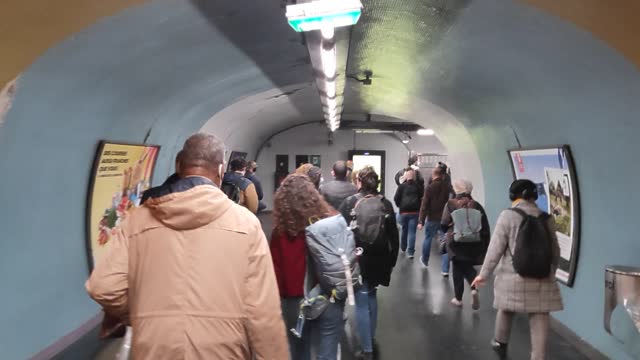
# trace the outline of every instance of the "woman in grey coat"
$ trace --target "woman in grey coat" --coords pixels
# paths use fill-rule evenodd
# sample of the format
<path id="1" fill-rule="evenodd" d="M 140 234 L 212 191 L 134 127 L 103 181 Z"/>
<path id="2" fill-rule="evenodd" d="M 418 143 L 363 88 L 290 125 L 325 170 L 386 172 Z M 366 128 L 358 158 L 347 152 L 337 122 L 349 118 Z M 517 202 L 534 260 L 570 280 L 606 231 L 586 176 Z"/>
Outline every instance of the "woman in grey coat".
<path id="1" fill-rule="evenodd" d="M 495 335 L 492 346 L 501 356 L 505 356 L 510 333 L 512 320 L 515 313 L 527 313 L 529 317 L 532 349 L 531 354 L 531 360 L 543 360 L 545 356 L 550 321 L 549 312 L 563 310 L 563 305 L 559 289 L 555 279 L 555 273 L 560 255 L 560 251 L 557 239 L 555 235 L 555 223 L 550 216 L 548 224 L 552 239 L 553 258 L 551 262 L 552 266 L 549 277 L 543 279 L 525 278 L 515 272 L 512 262 L 512 251 L 515 247 L 518 233 L 523 217 L 514 211 L 506 210 L 499 215 L 484 263 L 479 276 L 474 280 L 473 285 L 482 285 L 491 274 L 496 270 L 496 277 L 494 283 L 494 306 L 497 310 Z M 517 180 L 510 186 L 510 197 L 513 202 L 512 207 L 520 209 L 529 215 L 538 216 L 543 212 L 536 206 L 535 201 L 538 197 L 536 185 L 529 180 Z"/>

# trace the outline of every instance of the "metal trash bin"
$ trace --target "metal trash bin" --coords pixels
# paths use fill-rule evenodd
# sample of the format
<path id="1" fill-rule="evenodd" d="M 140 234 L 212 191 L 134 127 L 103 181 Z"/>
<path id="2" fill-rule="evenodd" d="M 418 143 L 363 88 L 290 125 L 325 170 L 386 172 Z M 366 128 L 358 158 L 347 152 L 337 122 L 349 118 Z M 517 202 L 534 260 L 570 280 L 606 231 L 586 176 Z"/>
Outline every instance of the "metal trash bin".
<path id="1" fill-rule="evenodd" d="M 622 305 L 633 321 L 638 332 L 640 332 L 640 267 L 620 266 L 607 266 L 605 272 L 605 296 L 604 325 L 605 329 L 608 333 L 613 335 L 611 329 L 611 317 L 615 308 L 619 305 Z"/>

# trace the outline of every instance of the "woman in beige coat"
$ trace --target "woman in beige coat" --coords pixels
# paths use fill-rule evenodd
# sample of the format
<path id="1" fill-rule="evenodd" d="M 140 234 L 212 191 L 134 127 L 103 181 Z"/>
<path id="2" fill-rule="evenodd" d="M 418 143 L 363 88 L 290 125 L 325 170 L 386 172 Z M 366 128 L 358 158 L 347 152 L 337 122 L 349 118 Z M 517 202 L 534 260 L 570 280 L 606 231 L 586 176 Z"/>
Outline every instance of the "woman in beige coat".
<path id="1" fill-rule="evenodd" d="M 495 337 L 492 343 L 494 350 L 504 357 L 507 349 L 513 316 L 517 313 L 527 313 L 529 317 L 532 349 L 531 354 L 531 360 L 544 360 L 550 320 L 549 313 L 562 310 L 563 305 L 559 289 L 555 279 L 555 273 L 560 255 L 560 251 L 557 239 L 555 235 L 555 223 L 550 216 L 548 224 L 552 238 L 552 266 L 549 277 L 543 279 L 525 278 L 516 273 L 512 261 L 512 251 L 515 247 L 518 233 L 523 217 L 515 211 L 505 210 L 499 216 L 480 275 L 474 281 L 472 285 L 483 285 L 487 278 L 496 270 L 496 277 L 494 283 L 494 306 L 498 311 L 496 321 Z M 510 186 L 510 197 L 513 202 L 512 207 L 519 209 L 532 216 L 538 216 L 543 212 L 536 206 L 535 201 L 538 197 L 536 185 L 529 180 L 517 180 Z"/>

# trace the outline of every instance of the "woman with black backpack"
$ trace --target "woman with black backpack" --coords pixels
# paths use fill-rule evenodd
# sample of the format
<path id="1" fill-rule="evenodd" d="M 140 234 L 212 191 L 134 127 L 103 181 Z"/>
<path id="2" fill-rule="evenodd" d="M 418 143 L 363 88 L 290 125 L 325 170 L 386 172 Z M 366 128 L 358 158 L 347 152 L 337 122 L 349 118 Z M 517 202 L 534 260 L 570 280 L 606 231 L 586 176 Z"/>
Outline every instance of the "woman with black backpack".
<path id="1" fill-rule="evenodd" d="M 362 351 L 359 355 L 360 359 L 373 359 L 374 342 L 377 318 L 377 286 L 389 286 L 392 269 L 396 263 L 399 246 L 398 231 L 395 219 L 393 205 L 378 192 L 379 179 L 373 167 L 366 167 L 358 172 L 357 183 L 359 193 L 344 200 L 339 211 L 350 225 L 355 237 L 357 246 L 363 248 L 363 254 L 359 257 L 359 262 L 363 283 L 361 287 L 356 292 L 356 320 Z"/>
<path id="2" fill-rule="evenodd" d="M 420 207 L 424 191 L 423 186 L 415 180 L 417 171 L 412 169 L 403 174 L 405 181 L 398 187 L 394 197 L 394 201 L 399 210 L 399 221 L 402 228 L 400 248 L 403 253 L 406 251 L 408 259 L 414 259 L 417 226 L 418 222 Z"/>
<path id="3" fill-rule="evenodd" d="M 482 286 L 496 268 L 496 277 L 494 283 L 494 306 L 497 310 L 495 336 L 491 346 L 502 357 L 506 356 L 512 321 L 515 313 L 526 313 L 529 317 L 532 349 L 531 360 L 544 360 L 550 324 L 550 312 L 563 310 L 563 305 L 560 292 L 555 277 L 560 255 L 560 250 L 555 232 L 555 223 L 553 218 L 538 208 L 535 202 L 538 197 L 537 185 L 529 180 L 517 180 L 510 185 L 509 196 L 513 202 L 511 208 L 502 212 L 497 221 L 480 275 L 472 282 L 473 286 Z"/>
<path id="4" fill-rule="evenodd" d="M 454 298 L 450 301 L 453 305 L 461 307 L 465 279 L 471 284 L 477 275 L 474 265 L 482 265 L 488 246 L 490 238 L 490 232 L 488 220 L 484 209 L 481 204 L 474 200 L 471 195 L 474 186 L 470 181 L 459 179 L 452 184 L 456 194 L 455 198 L 448 201 L 445 207 L 441 222 L 442 228 L 446 238 L 446 249 L 453 266 Z M 477 290 L 473 285 L 471 289 L 472 299 L 472 309 L 479 310 L 479 295 Z"/>

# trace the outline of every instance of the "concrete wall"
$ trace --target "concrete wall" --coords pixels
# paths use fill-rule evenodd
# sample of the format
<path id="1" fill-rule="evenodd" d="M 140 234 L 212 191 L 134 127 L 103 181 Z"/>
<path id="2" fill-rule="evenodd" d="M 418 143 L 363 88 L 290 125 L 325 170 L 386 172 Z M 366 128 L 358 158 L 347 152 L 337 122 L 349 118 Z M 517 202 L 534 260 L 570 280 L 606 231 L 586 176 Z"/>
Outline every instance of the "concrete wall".
<path id="1" fill-rule="evenodd" d="M 396 136 L 389 134 L 356 134 L 355 139 L 353 131 L 337 131 L 334 135 L 333 145 L 328 145 L 327 130 L 325 124 L 309 124 L 292 129 L 276 136 L 270 142 L 272 146 L 264 148 L 257 160 L 260 166 L 259 173 L 265 193 L 264 202 L 272 209 L 275 168 L 275 159 L 277 154 L 289 154 L 289 172 L 295 171 L 295 155 L 320 155 L 324 181 L 331 180 L 331 167 L 335 161 L 348 159 L 348 151 L 353 149 L 362 150 L 386 150 L 386 158 L 385 196 L 392 200 L 396 190 L 396 185 L 394 179 L 395 173 L 407 164 L 408 154 L 407 148 Z M 446 150 L 436 137 L 427 137 L 413 136 L 412 140 L 407 146 L 414 151 L 446 154 Z"/>
<path id="2" fill-rule="evenodd" d="M 579 259 L 574 287 L 561 286 L 566 310 L 555 314 L 559 320 L 612 359 L 630 359 L 622 344 L 605 332 L 602 323 L 604 300 L 604 267 L 609 264 L 640 266 L 640 249 L 634 217 L 640 197 L 634 189 L 640 174 L 637 164 L 639 123 L 637 102 L 640 97 L 640 72 L 633 64 L 605 44 L 569 24 L 513 3 L 495 0 L 476 3 L 459 19 L 460 23 L 447 36 L 441 59 L 431 65 L 452 76 L 444 81 L 435 76 L 427 81 L 431 85 L 423 92 L 434 95 L 430 99 L 452 113 L 465 124 L 471 133 L 482 161 L 488 210 L 494 220 L 501 209 L 508 206 L 507 189 L 512 177 L 506 149 L 518 147 L 512 130 L 517 133 L 524 147 L 536 147 L 569 143 L 574 155 L 580 192 L 582 223 Z M 631 344 L 640 342 L 640 336 L 627 317 L 618 322 L 617 336 Z"/>
<path id="3" fill-rule="evenodd" d="M 255 64 L 247 54 L 235 46 L 189 1 L 157 1 L 106 20 L 52 48 L 21 76 L 16 96 L 0 130 L 0 198 L 3 204 L 0 210 L 0 283 L 3 289 L 0 304 L 0 358 L 13 360 L 28 358 L 77 328 L 96 314 L 100 308 L 85 294 L 84 283 L 88 276 L 85 224 L 86 196 L 93 159 L 99 140 L 157 144 L 161 146 L 154 180 L 156 184 L 172 171 L 173 157 L 187 135 L 199 129 L 214 114 L 242 97 L 278 87 Z M 287 74 L 293 76 L 297 70 L 290 70 Z"/>

